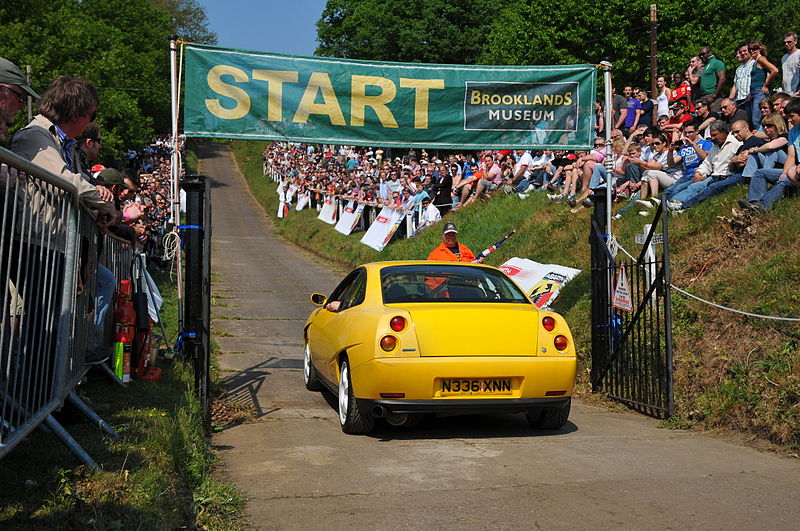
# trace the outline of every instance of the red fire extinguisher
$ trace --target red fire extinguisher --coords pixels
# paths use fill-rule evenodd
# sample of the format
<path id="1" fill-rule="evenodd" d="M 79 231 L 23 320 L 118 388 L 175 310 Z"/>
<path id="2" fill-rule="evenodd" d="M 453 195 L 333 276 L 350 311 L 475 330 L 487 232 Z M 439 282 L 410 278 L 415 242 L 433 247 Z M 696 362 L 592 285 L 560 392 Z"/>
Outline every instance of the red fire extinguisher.
<path id="1" fill-rule="evenodd" d="M 131 282 L 127 280 L 121 280 L 114 313 L 115 331 L 115 358 L 114 363 L 116 376 L 126 385 L 130 385 L 131 379 L 131 356 L 135 333 L 135 314 L 131 299 L 132 289 Z"/>

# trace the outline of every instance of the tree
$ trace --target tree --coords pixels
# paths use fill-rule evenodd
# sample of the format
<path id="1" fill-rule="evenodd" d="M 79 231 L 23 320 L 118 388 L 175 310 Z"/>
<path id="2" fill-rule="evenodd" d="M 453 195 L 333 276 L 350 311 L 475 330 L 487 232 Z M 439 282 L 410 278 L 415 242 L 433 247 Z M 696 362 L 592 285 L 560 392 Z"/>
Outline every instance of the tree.
<path id="1" fill-rule="evenodd" d="M 208 19 L 204 8 L 194 0 L 151 0 L 154 6 L 170 14 L 172 21 L 172 33 L 178 36 L 183 40 L 200 44 L 217 44 L 217 35 L 208 29 Z"/>
<path id="2" fill-rule="evenodd" d="M 103 158 L 112 157 L 129 148 L 139 148 L 151 141 L 155 131 L 170 131 L 170 91 L 169 38 L 175 31 L 175 22 L 168 12 L 153 5 L 150 0 L 26 0 L 16 7 L 13 3 L 18 0 L 9 0 L 8 9 L 0 8 L 4 39 L 0 47 L 0 55 L 13 61 L 24 70 L 24 65 L 32 65 L 33 87 L 41 93 L 56 76 L 65 75 L 84 77 L 96 85 L 101 99 L 97 120 L 103 131 Z M 21 116 L 19 126 L 25 122 Z"/>
<path id="3" fill-rule="evenodd" d="M 598 63 L 607 57 L 614 65 L 615 77 L 624 83 L 644 84 L 649 78 L 649 0 L 610 0 L 602 4 L 589 4 L 575 0 L 546 0 L 534 3 L 517 1 L 510 4 L 496 19 L 480 61 L 486 63 L 509 64 L 537 64 Z M 780 50 L 783 33 L 797 24 L 789 5 L 765 0 L 709 0 L 701 4 L 663 0 L 658 2 L 658 49 L 659 73 L 668 75 L 674 71 L 684 72 L 690 58 L 705 44 L 710 44 L 729 69 L 736 66 L 734 52 L 739 41 L 760 38 L 775 51 Z M 778 53 L 771 56 L 774 62 Z"/>
<path id="4" fill-rule="evenodd" d="M 329 0 L 317 24 L 319 46 L 315 53 L 319 55 L 358 59 L 390 61 L 467 64 L 475 64 L 485 45 L 492 18 L 508 0 Z"/>

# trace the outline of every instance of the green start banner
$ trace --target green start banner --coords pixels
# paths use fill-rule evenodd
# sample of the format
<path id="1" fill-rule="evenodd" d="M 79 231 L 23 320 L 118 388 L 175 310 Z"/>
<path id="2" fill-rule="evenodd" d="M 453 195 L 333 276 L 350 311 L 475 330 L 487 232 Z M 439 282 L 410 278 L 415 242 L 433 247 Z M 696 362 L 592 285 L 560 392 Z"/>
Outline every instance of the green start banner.
<path id="1" fill-rule="evenodd" d="M 588 149 L 593 145 L 595 120 L 596 68 L 592 65 L 532 66 L 485 66 L 371 62 L 318 57 L 291 56 L 196 45 L 186 45 L 184 131 L 187 136 L 244 139 L 287 140 L 314 143 L 455 149 Z"/>

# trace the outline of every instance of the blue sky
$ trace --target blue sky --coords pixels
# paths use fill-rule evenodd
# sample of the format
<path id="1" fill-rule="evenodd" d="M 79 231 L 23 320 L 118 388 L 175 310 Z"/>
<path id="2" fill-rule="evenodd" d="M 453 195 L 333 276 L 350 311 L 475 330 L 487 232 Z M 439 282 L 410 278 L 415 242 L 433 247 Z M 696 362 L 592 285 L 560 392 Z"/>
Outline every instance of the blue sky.
<path id="1" fill-rule="evenodd" d="M 325 6 L 327 0 L 198 0 L 206 10 L 209 21 L 209 28 L 218 35 L 218 46 L 299 55 L 312 55 L 317 46 L 315 25 Z"/>

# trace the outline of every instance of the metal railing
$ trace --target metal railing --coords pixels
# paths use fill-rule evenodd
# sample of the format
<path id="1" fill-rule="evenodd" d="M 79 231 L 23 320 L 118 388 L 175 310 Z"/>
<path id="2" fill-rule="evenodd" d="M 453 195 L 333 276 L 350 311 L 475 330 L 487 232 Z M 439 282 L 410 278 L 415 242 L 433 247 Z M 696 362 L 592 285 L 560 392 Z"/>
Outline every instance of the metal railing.
<path id="1" fill-rule="evenodd" d="M 68 399 L 111 436 L 116 434 L 72 392 L 86 369 L 86 354 L 95 334 L 94 313 L 99 235 L 95 222 L 87 209 L 79 206 L 75 185 L 5 149 L 0 148 L 0 193 L 2 197 L 0 203 L 0 283 L 3 287 L 0 328 L 0 459 L 4 456 L 40 424 L 44 423 L 87 465 L 98 467 L 92 459 L 51 416 Z M 125 244 L 104 236 L 106 262 L 121 279 L 130 274 L 130 266 L 124 265 L 134 250 L 125 250 Z"/>
<path id="2" fill-rule="evenodd" d="M 422 208 L 421 204 L 417 204 L 411 210 L 405 210 L 405 217 L 403 227 L 395 236 L 405 238 L 411 238 L 416 234 L 422 218 Z M 365 206 L 364 211 L 358 223 L 351 233 L 366 232 L 375 220 L 378 214 L 384 206 L 381 204 L 363 203 Z M 340 218 L 347 203 L 351 198 L 334 195 L 332 196 L 319 192 L 321 200 L 314 200 L 312 191 L 312 198 L 309 203 L 308 207 L 313 208 L 320 209 L 322 204 L 322 199 L 328 198 L 333 201 L 338 215 L 337 219 Z M 279 183 L 285 176 L 281 171 L 270 165 L 265 163 L 264 166 L 264 175 L 268 177 L 275 183 Z M 437 205 L 437 207 L 449 206 L 450 205 Z M 356 201 L 357 205 L 362 203 Z"/>

